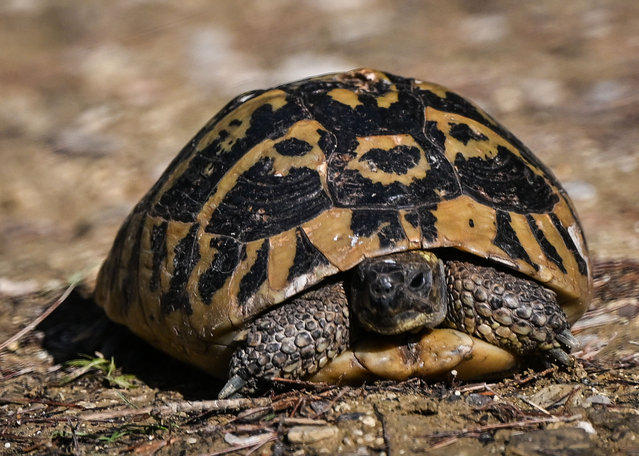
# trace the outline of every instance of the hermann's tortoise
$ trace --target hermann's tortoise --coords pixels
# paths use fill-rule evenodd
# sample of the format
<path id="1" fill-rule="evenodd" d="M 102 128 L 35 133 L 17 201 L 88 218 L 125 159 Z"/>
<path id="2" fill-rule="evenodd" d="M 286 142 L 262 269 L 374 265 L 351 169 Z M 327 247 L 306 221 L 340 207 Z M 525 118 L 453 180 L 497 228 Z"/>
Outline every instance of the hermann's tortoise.
<path id="1" fill-rule="evenodd" d="M 349 382 L 375 377 L 402 379 L 412 376 L 431 377 L 455 370 L 464 379 L 509 369 L 524 356 L 571 364 L 570 350 L 577 344 L 569 329 L 588 306 L 591 284 L 590 264 L 583 233 L 568 196 L 551 172 L 512 134 L 476 106 L 441 86 L 367 69 L 301 80 L 271 89 L 251 91 L 232 100 L 189 142 L 126 220 L 99 275 L 95 298 L 107 314 L 162 350 L 222 378 L 231 377 L 220 396 L 253 389 L 258 379 L 280 377 Z"/>

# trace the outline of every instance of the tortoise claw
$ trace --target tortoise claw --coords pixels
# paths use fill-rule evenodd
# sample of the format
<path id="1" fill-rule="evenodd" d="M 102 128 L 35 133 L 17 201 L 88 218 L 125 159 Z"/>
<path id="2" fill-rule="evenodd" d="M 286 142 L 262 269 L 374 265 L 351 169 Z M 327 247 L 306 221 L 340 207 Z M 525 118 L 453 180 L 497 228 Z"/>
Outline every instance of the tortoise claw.
<path id="1" fill-rule="evenodd" d="M 247 385 L 247 381 L 239 375 L 235 374 L 230 378 L 220 391 L 218 395 L 218 399 L 224 399 L 240 397 L 239 391 L 240 391 Z"/>
<path id="2" fill-rule="evenodd" d="M 562 344 L 562 345 L 568 349 L 568 352 L 578 347 L 579 347 L 579 342 L 572 334 L 569 329 L 565 329 L 559 333 L 555 335 L 556 340 Z"/>
<path id="3" fill-rule="evenodd" d="M 569 367 L 574 365 L 574 358 L 570 354 L 571 351 L 579 346 L 579 342 L 572 334 L 569 329 L 565 329 L 555 334 L 555 338 L 562 346 L 562 348 L 555 348 L 548 350 L 549 357 L 561 364 Z"/>
<path id="4" fill-rule="evenodd" d="M 562 349 L 558 348 L 553 348 L 547 352 L 550 356 L 554 360 L 563 365 L 569 367 L 574 365 L 574 358 L 568 353 Z"/>

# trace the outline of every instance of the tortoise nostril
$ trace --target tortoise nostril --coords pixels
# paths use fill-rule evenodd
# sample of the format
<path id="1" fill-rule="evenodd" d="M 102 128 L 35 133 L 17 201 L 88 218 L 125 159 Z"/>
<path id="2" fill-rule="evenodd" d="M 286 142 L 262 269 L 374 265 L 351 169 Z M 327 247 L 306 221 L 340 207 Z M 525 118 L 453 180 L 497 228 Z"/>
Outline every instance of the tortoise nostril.
<path id="1" fill-rule="evenodd" d="M 381 298 L 386 297 L 394 293 L 394 288 L 393 281 L 389 277 L 385 276 L 379 276 L 371 285 L 370 289 L 373 296 Z"/>

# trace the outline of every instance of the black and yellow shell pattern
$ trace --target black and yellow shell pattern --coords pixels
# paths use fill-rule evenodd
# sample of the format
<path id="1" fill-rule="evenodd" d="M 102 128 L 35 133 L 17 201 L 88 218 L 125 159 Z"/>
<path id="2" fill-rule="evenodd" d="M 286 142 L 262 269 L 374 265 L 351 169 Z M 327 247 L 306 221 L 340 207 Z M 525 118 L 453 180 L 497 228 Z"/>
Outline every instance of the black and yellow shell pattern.
<path id="1" fill-rule="evenodd" d="M 452 247 L 495 261 L 529 276 L 557 291 L 571 323 L 583 313 L 590 294 L 590 267 L 584 236 L 568 197 L 555 178 L 521 142 L 479 108 L 441 86 L 367 69 L 303 80 L 272 89 L 249 92 L 231 101 L 191 140 L 126 220 L 99 275 L 96 298 L 114 320 L 125 323 L 133 330 L 167 352 L 210 369 L 226 369 L 227 343 L 247 319 L 336 273 L 350 269 L 364 258 L 405 250 Z M 223 363 L 210 366 L 217 353 Z"/>

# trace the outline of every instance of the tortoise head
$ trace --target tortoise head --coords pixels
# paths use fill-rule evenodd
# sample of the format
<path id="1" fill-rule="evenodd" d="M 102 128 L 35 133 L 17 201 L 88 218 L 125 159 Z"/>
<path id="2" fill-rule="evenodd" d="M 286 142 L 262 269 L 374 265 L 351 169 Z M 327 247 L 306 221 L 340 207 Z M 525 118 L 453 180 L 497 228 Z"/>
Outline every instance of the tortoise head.
<path id="1" fill-rule="evenodd" d="M 434 254 L 424 251 L 410 251 L 366 259 L 355 268 L 351 285 L 351 303 L 353 311 L 365 329 L 385 335 L 395 334 L 435 327 L 443 321 L 447 312 L 447 304 L 446 285 L 443 264 Z"/>

